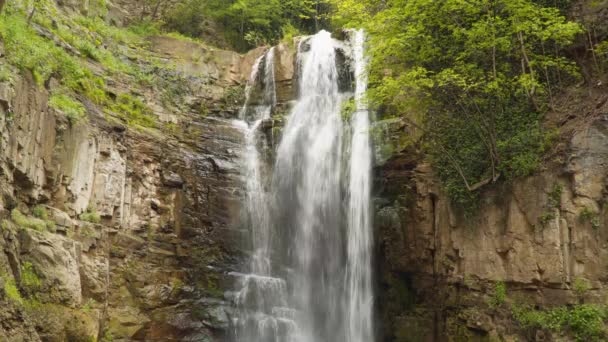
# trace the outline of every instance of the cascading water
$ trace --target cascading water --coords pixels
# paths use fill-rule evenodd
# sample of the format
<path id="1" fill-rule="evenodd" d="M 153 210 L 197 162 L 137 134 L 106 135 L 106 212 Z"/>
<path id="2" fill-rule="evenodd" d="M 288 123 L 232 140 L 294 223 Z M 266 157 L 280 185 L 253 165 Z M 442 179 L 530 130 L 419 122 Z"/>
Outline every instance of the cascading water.
<path id="1" fill-rule="evenodd" d="M 370 209 L 371 183 L 371 168 L 372 156 L 369 132 L 370 128 L 369 115 L 365 98 L 365 93 L 367 89 L 367 75 L 366 70 L 367 62 L 364 52 L 365 35 L 363 29 L 353 32 L 353 52 L 356 84 L 355 91 L 355 98 L 356 110 L 351 119 L 352 134 L 351 147 L 349 199 L 348 213 L 347 286 L 348 342 L 365 342 L 373 340 L 373 318 L 372 257 L 372 239 Z"/>
<path id="2" fill-rule="evenodd" d="M 291 310 L 287 308 L 287 285 L 283 279 L 271 276 L 271 229 L 269 217 L 270 212 L 268 193 L 266 189 L 260 160 L 259 145 L 263 145 L 264 139 L 260 139 L 260 127 L 263 121 L 269 119 L 272 109 L 276 104 L 276 97 L 274 67 L 274 47 L 254 63 L 251 77 L 246 89 L 246 101 L 235 124 L 243 129 L 246 146 L 244 157 L 246 169 L 245 176 L 246 180 L 245 223 L 250 227 L 252 256 L 250 262 L 250 274 L 232 274 L 239 279 L 239 291 L 232 296 L 239 312 L 234 322 L 234 337 L 237 341 L 248 342 L 261 342 L 284 341 L 295 329 L 295 324 L 291 318 Z M 257 98 L 252 99 L 253 90 L 258 94 Z M 254 89 L 257 85 L 261 89 Z"/>
<path id="3" fill-rule="evenodd" d="M 249 274 L 235 274 L 239 279 L 239 291 L 232 296 L 239 312 L 235 320 L 235 337 L 238 342 L 373 342 L 372 240 L 370 209 L 371 167 L 371 152 L 369 134 L 369 118 L 364 99 L 367 82 L 363 52 L 364 36 L 362 31 L 353 32 L 350 39 L 356 83 L 355 92 L 356 109 L 349 126 L 343 123 L 341 104 L 353 94 L 341 92 L 338 49 L 344 55 L 349 48 L 346 44 L 333 39 L 328 32 L 322 31 L 315 35 L 301 40 L 298 46 L 298 98 L 289 115 L 276 153 L 272 175 L 264 176 L 259 149 L 263 142 L 259 127 L 270 115 L 276 100 L 274 81 L 274 48 L 258 60 L 247 88 L 247 101 L 241 113 L 241 121 L 247 144 L 244 160 L 246 167 L 246 219 L 251 235 L 251 258 Z"/>
<path id="4" fill-rule="evenodd" d="M 343 286 L 344 264 L 341 173 L 342 149 L 342 119 L 340 113 L 342 98 L 338 88 L 338 71 L 336 65 L 336 43 L 327 32 L 323 31 L 300 44 L 300 61 L 299 98 L 288 119 L 277 153 L 273 177 L 278 223 L 277 228 L 284 230 L 286 244 L 283 251 L 289 273 L 287 277 L 291 286 L 291 301 L 298 312 L 297 321 L 300 332 L 299 341 L 344 341 L 344 330 L 340 329 L 344 314 L 341 303 Z M 304 53 L 304 46 L 310 50 Z"/>

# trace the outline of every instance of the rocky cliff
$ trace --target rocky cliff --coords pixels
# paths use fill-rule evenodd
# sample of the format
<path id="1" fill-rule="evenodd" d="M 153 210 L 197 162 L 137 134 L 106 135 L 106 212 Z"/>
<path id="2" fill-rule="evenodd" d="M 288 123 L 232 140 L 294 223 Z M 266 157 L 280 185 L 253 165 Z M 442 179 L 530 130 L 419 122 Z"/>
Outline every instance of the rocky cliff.
<path id="1" fill-rule="evenodd" d="M 87 119 L 72 122 L 61 112 L 49 106 L 49 98 L 58 83 L 52 78 L 43 85 L 37 84 L 29 71 L 20 71 L 0 61 L 11 72 L 0 84 L 0 219 L 2 223 L 0 238 L 0 286 L 0 341 L 35 341 L 220 340 L 226 331 L 228 318 L 223 298 L 224 274 L 239 263 L 240 252 L 238 222 L 242 185 L 239 164 L 242 135 L 228 120 L 238 112 L 243 88 L 259 50 L 245 56 L 212 48 L 180 38 L 159 36 L 149 38 L 144 51 L 130 63 L 143 65 L 153 59 L 173 66 L 169 72 L 162 68 L 153 69 L 159 80 L 150 86 L 141 86 L 128 78 L 109 81 L 108 96 L 113 97 L 126 92 L 141 99 L 153 111 L 156 129 L 133 126 L 102 107 L 83 98 Z M 61 9 L 70 12 L 72 3 Z M 102 68 L 91 61 L 91 68 Z"/>
<path id="2" fill-rule="evenodd" d="M 542 167 L 532 176 L 500 184 L 484 190 L 479 210 L 473 217 L 465 217 L 460 209 L 452 205 L 435 177 L 431 166 L 416 143 L 404 142 L 403 131 L 415 136 L 414 129 L 399 119 L 382 120 L 376 123 L 376 231 L 378 283 L 378 309 L 384 341 L 560 341 L 605 340 L 607 281 L 606 180 L 608 162 L 607 137 L 608 91 L 605 74 L 593 70 L 592 57 L 582 38 L 570 52 L 577 61 L 586 80 L 564 91 L 547 115 L 545 127 L 560 131 L 552 150 L 546 155 Z M 595 30 L 594 34 L 601 40 L 607 36 L 605 24 L 608 5 L 604 2 L 579 1 L 574 5 L 571 16 Z"/>

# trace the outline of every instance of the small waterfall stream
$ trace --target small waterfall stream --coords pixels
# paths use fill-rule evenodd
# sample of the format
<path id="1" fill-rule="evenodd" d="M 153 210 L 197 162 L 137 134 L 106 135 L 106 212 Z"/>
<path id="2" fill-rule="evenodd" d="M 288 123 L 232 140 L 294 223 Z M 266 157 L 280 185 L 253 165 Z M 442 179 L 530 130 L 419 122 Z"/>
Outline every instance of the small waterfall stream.
<path id="1" fill-rule="evenodd" d="M 373 342 L 372 240 L 370 199 L 371 181 L 371 149 L 369 135 L 369 117 L 364 98 L 367 85 L 364 51 L 365 37 L 363 31 L 353 31 L 348 42 L 335 41 L 328 32 L 322 31 L 314 36 L 303 38 L 298 45 L 297 65 L 298 97 L 287 119 L 275 156 L 273 168 L 265 172 L 260 152 L 269 149 L 260 128 L 271 116 L 276 100 L 274 67 L 275 49 L 271 49 L 256 62 L 246 92 L 246 102 L 241 112 L 241 120 L 234 123 L 243 129 L 247 145 L 243 158 L 246 174 L 245 222 L 249 228 L 251 257 L 248 274 L 233 274 L 238 280 L 238 290 L 231 295 L 238 312 L 234 319 L 235 341 L 243 342 Z M 342 102 L 354 96 L 352 92 L 341 91 L 338 50 L 349 55 L 354 69 L 356 110 L 349 122 L 344 122 L 341 113 Z"/>

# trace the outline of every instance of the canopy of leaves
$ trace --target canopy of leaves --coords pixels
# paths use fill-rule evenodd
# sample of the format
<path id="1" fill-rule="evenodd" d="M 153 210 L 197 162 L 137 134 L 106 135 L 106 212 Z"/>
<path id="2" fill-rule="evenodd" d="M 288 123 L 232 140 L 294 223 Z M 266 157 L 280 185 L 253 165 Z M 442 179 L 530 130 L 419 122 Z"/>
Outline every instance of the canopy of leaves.
<path id="1" fill-rule="evenodd" d="M 238 50 L 245 50 L 263 44 L 276 42 L 294 28 L 302 32 L 311 32 L 319 29 L 327 23 L 325 19 L 330 5 L 324 0 L 186 0 L 175 6 L 165 19 L 167 28 L 192 37 L 199 37 L 204 33 L 206 21 L 212 20 L 221 26 L 221 31 L 229 42 Z"/>
<path id="2" fill-rule="evenodd" d="M 474 205 L 479 189 L 498 180 L 527 175 L 536 170 L 548 138 L 539 123 L 556 89 L 577 74 L 575 65 L 561 54 L 562 48 L 570 44 L 581 29 L 577 24 L 567 21 L 558 9 L 530 0 L 389 0 L 385 1 L 333 0 L 337 11 L 335 19 L 340 25 L 365 27 L 370 35 L 370 52 L 372 59 L 370 70 L 370 100 L 389 114 L 403 116 L 424 133 L 424 142 L 434 166 L 448 193 L 455 202 L 469 207 Z"/>

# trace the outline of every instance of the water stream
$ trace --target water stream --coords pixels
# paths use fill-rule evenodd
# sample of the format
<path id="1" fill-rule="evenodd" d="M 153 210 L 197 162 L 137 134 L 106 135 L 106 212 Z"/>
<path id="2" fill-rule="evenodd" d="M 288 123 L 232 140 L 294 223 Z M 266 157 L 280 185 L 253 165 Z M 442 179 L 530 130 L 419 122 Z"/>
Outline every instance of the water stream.
<path id="1" fill-rule="evenodd" d="M 363 31 L 353 31 L 347 42 L 335 41 L 328 32 L 323 31 L 299 41 L 297 61 L 298 98 L 290 112 L 274 157 L 274 165 L 265 172 L 260 152 L 269 149 L 260 128 L 270 117 L 276 102 L 274 66 L 274 47 L 256 62 L 246 93 L 246 103 L 241 112 L 241 120 L 237 122 L 245 134 L 247 147 L 243 157 L 246 175 L 245 223 L 249 226 L 251 258 L 247 274 L 234 274 L 238 279 L 238 289 L 232 296 L 238 312 L 234 320 L 235 340 L 241 342 L 373 342 L 372 242 L 370 200 L 371 178 L 371 149 L 369 135 L 369 117 L 364 98 L 367 85 L 364 51 L 365 37 Z M 341 91 L 339 61 L 338 51 L 349 56 L 350 67 L 354 70 L 355 88 L 349 91 Z M 342 102 L 354 96 L 357 109 L 348 122 L 341 115 Z"/>

